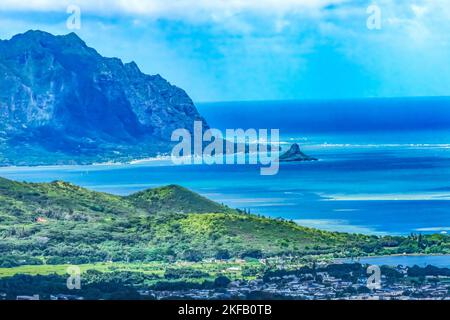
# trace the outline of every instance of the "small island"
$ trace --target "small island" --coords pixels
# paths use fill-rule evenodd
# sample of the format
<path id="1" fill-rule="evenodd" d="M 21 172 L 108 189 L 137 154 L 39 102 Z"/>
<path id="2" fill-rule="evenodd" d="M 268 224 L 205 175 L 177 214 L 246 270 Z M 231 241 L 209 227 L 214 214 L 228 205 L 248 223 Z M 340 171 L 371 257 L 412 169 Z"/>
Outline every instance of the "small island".
<path id="1" fill-rule="evenodd" d="M 318 161 L 318 159 L 313 157 L 311 157 L 305 154 L 300 150 L 300 146 L 297 144 L 293 144 L 290 149 L 279 157 L 279 161 L 282 162 L 290 162 L 311 161 Z"/>

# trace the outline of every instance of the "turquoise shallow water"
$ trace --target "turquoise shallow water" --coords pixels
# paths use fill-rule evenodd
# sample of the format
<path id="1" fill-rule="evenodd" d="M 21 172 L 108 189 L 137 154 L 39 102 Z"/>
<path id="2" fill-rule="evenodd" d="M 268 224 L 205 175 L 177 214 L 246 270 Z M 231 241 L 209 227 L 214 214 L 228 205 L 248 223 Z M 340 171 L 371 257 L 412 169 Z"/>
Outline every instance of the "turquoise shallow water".
<path id="1" fill-rule="evenodd" d="M 450 255 L 435 256 L 431 256 L 427 255 L 425 256 L 397 256 L 375 257 L 363 258 L 356 260 L 341 260 L 347 262 L 352 262 L 356 261 L 363 264 L 396 266 L 400 265 L 407 266 L 414 266 L 425 267 L 430 265 L 442 268 L 450 268 Z"/>
<path id="2" fill-rule="evenodd" d="M 321 138 L 308 137 L 308 143 L 303 143 L 306 152 L 319 158 L 319 162 L 282 164 L 279 174 L 272 176 L 260 176 L 259 166 L 239 165 L 227 166 L 214 165 L 173 166 L 168 161 L 152 161 L 144 164 L 34 168 L 0 168 L 0 176 L 12 179 L 39 182 L 64 180 L 92 189 L 124 195 L 144 189 L 170 184 L 181 184 L 212 199 L 237 208 L 249 209 L 253 213 L 296 220 L 300 224 L 327 230 L 379 234 L 396 234 L 450 232 L 450 159 L 448 146 L 440 144 L 418 145 L 400 144 L 388 145 L 374 141 L 365 144 L 361 141 L 347 144 L 348 138 L 343 135 L 340 145 L 335 135 L 333 143 L 323 144 Z M 286 137 L 285 141 L 301 141 L 298 137 Z"/>
<path id="3" fill-rule="evenodd" d="M 221 129 L 232 128 L 279 128 L 282 136 L 282 145 L 285 149 L 295 142 L 299 142 L 305 152 L 321 160 L 317 162 L 283 164 L 276 176 L 261 176 L 259 166 L 243 165 L 206 165 L 174 166 L 168 161 L 153 161 L 131 165 L 77 166 L 38 168 L 0 168 L 0 176 L 12 179 L 39 182 L 65 180 L 91 189 L 124 195 L 144 189 L 170 184 L 183 185 L 208 197 L 236 208 L 248 209 L 252 212 L 272 217 L 281 217 L 294 220 L 303 225 L 327 230 L 375 234 L 450 233 L 450 99 L 443 99 L 406 101 L 395 99 L 389 101 L 367 102 L 362 101 L 296 105 L 292 104 L 268 103 L 201 105 L 200 110 L 212 127 Z"/>

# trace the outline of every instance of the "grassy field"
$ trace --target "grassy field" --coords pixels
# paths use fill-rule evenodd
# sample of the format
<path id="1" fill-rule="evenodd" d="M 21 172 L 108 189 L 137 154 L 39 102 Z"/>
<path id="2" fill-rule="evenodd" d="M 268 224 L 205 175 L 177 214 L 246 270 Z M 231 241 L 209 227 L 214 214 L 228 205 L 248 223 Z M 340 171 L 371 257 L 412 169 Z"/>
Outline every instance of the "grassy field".
<path id="1" fill-rule="evenodd" d="M 226 276 L 231 279 L 251 279 L 254 277 L 244 275 L 242 271 L 247 268 L 258 269 L 264 268 L 264 264 L 256 260 L 249 261 L 239 260 L 234 262 L 230 261 L 192 262 L 187 261 L 171 263 L 161 262 L 139 263 L 101 263 L 77 265 L 79 267 L 82 274 L 90 270 L 95 270 L 103 273 L 122 272 L 133 272 L 156 276 L 155 278 L 163 279 L 167 270 L 196 270 L 208 274 L 209 276 L 202 277 L 202 280 L 208 279 L 210 280 L 222 275 Z M 15 275 L 29 275 L 33 276 L 40 275 L 44 276 L 54 274 L 63 276 L 68 275 L 67 270 L 71 265 L 36 265 L 31 266 L 22 266 L 11 268 L 0 268 L 0 278 L 11 277 Z"/>

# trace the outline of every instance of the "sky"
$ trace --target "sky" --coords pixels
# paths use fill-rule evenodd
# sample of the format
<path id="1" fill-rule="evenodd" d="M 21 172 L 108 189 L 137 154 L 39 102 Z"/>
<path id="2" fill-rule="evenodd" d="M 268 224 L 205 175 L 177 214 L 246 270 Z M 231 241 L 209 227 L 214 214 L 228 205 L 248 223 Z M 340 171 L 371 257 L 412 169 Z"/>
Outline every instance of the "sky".
<path id="1" fill-rule="evenodd" d="M 0 39 L 7 39 L 31 29 L 38 29 L 57 34 L 75 32 L 89 45 L 105 56 L 121 58 L 124 62 L 135 61 L 146 74 L 160 74 L 170 82 L 186 90 L 195 102 L 265 100 L 337 99 L 379 97 L 450 96 L 450 6 L 446 0 L 259 0 L 0 0 Z M 79 9 L 80 15 L 74 14 Z"/>

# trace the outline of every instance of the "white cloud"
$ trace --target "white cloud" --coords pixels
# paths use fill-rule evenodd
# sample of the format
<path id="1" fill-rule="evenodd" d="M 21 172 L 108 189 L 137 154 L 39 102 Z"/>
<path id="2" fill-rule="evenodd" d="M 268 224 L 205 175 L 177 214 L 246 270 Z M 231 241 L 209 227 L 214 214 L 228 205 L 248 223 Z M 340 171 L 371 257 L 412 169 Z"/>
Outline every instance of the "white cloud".
<path id="1" fill-rule="evenodd" d="M 254 14 L 266 16 L 273 16 L 278 22 L 276 27 L 282 30 L 285 26 L 284 16 L 303 15 L 319 18 L 325 12 L 324 8 L 334 5 L 335 10 L 331 10 L 335 18 L 345 19 L 349 15 L 353 15 L 357 12 L 364 12 L 366 8 L 372 1 L 338 0 L 20 0 L 0 0 L 0 12 L 16 11 L 65 12 L 68 6 L 74 4 L 80 6 L 82 12 L 99 16 L 136 16 L 175 19 L 193 21 L 201 21 L 222 22 L 240 15 L 250 15 Z M 407 19 L 422 19 L 430 15 L 442 18 L 450 18 L 450 8 L 447 0 L 407 0 L 403 1 L 391 0 L 379 0 L 375 1 L 380 7 L 384 16 L 394 13 L 394 17 L 408 15 Z"/>
<path id="2" fill-rule="evenodd" d="M 427 14 L 428 9 L 427 7 L 413 4 L 412 6 L 411 4 L 411 8 L 414 13 L 417 17 L 422 17 L 426 12 Z"/>
<path id="3" fill-rule="evenodd" d="M 7 11 L 15 10 L 22 11 L 64 11 L 68 5 L 73 4 L 79 5 L 84 12 L 100 15 L 140 15 L 156 17 L 168 17 L 196 19 L 200 18 L 207 19 L 230 16 L 244 12 L 247 13 L 280 14 L 298 12 L 305 12 L 319 10 L 329 5 L 333 5 L 348 2 L 348 0 L 173 0 L 169 1 L 165 0 L 99 0 L 95 1 L 91 0 L 30 0 L 26 1 L 8 0 L 2 0 L 0 3 L 0 11 Z"/>

